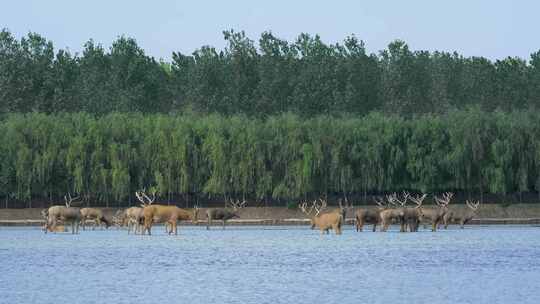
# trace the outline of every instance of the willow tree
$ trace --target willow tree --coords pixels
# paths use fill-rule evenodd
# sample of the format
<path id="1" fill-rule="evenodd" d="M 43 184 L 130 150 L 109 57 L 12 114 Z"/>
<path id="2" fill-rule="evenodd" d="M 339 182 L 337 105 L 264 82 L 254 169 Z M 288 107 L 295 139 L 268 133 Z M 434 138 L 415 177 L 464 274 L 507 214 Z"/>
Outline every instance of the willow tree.
<path id="1" fill-rule="evenodd" d="M 420 190 L 424 192 L 438 192 L 441 188 L 450 189 L 455 186 L 449 182 L 448 162 L 447 156 L 451 149 L 451 145 L 447 128 L 444 122 L 440 117 L 428 115 L 429 116 L 416 117 L 411 121 L 408 124 L 411 129 L 409 138 L 407 142 L 407 170 L 410 175 L 412 183 L 412 188 Z"/>
<path id="2" fill-rule="evenodd" d="M 272 196 L 275 198 L 289 198 L 298 197 L 305 194 L 301 181 L 302 177 L 303 162 L 301 152 L 302 145 L 305 143 L 304 129 L 297 116 L 290 114 L 286 114 L 282 116 L 269 118 L 266 125 L 273 139 L 269 144 L 268 148 L 270 159 L 272 166 L 273 179 L 272 186 L 273 184 Z"/>
<path id="3" fill-rule="evenodd" d="M 230 171 L 229 166 L 233 165 L 228 162 L 230 155 L 230 144 L 228 137 L 229 127 L 224 119 L 218 116 L 212 116 L 204 122 L 208 124 L 206 127 L 207 129 L 203 139 L 203 144 L 202 149 L 210 170 L 210 175 L 204 187 L 203 191 L 211 195 L 222 195 L 226 197 L 230 194 L 231 187 L 230 186 Z"/>
<path id="4" fill-rule="evenodd" d="M 540 122 L 535 112 L 495 112 L 487 114 L 478 108 L 465 111 L 454 111 L 445 115 L 418 115 L 408 119 L 398 116 L 375 113 L 362 117 L 344 116 L 337 118 L 329 115 L 308 119 L 289 113 L 262 119 L 243 116 L 202 115 L 190 113 L 179 115 L 110 114 L 98 117 L 78 113 L 50 115 L 36 113 L 20 115 L 13 114 L 0 121 L 0 190 L 4 197 L 28 201 L 34 199 L 56 199 L 68 191 L 92 197 L 99 202 L 121 202 L 132 199 L 133 190 L 155 185 L 159 194 L 172 202 L 181 196 L 187 202 L 193 196 L 243 196 L 247 198 L 288 200 L 324 195 L 348 195 L 352 193 L 381 193 L 403 189 L 432 192 L 445 191 L 503 194 L 536 191 L 540 188 L 540 142 L 537 138 Z"/>

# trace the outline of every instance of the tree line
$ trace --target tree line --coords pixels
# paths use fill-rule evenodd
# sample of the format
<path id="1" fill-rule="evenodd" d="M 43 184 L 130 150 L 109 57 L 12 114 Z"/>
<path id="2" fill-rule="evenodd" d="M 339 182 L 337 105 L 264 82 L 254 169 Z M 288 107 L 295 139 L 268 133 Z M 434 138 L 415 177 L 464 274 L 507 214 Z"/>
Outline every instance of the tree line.
<path id="1" fill-rule="evenodd" d="M 324 115 L 306 119 L 291 112 L 262 119 L 243 115 L 230 115 L 187 113 L 180 115 L 128 113 L 114 113 L 97 117 L 87 113 L 46 114 L 42 113 L 8 114 L 0 122 L 0 194 L 7 200 L 27 201 L 34 199 L 54 200 L 69 192 L 88 196 L 94 202 L 129 202 L 136 190 L 153 186 L 162 201 L 180 201 L 195 197 L 244 197 L 255 200 L 273 199 L 288 200 L 332 194 L 347 195 L 405 190 L 431 192 L 447 191 L 502 194 L 506 193 L 537 192 L 540 188 L 540 115 L 536 112 L 521 111 L 509 113 L 498 111 L 488 113 L 476 108 L 437 115 L 421 115 L 406 119 L 398 115 L 390 115 L 374 112 L 364 116 L 337 116 Z"/>
<path id="2" fill-rule="evenodd" d="M 373 111 L 407 116 L 426 113 L 441 114 L 453 109 L 465 109 L 474 105 L 487 112 L 534 109 L 540 106 L 540 51 L 533 53 L 529 59 L 510 57 L 494 61 L 481 57 L 465 57 L 457 53 L 442 52 L 412 51 L 405 42 L 397 40 L 390 43 L 387 48 L 377 53 L 368 53 L 364 43 L 353 36 L 348 37 L 341 43 L 325 44 L 318 35 L 300 34 L 293 43 L 279 38 L 271 32 L 263 32 L 256 43 L 241 32 L 230 30 L 223 33 L 228 46 L 221 50 L 205 45 L 190 54 L 173 53 L 171 61 L 158 60 L 145 54 L 134 39 L 121 36 L 107 49 L 92 40 L 87 41 L 79 55 L 64 49 L 56 50 L 51 41 L 33 32 L 18 40 L 5 28 L 0 33 L 0 114 L 36 112 L 52 113 L 69 112 L 86 112 L 101 116 L 111 112 L 180 113 L 187 110 L 200 113 L 239 114 L 262 117 L 290 112 L 305 117 L 346 113 L 365 115 Z"/>

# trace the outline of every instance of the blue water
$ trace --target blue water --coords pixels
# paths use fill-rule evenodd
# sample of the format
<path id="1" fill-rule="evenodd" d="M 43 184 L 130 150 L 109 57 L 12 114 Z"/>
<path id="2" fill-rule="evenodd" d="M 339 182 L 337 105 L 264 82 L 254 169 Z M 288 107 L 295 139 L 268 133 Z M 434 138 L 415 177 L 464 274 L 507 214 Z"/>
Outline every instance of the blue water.
<path id="1" fill-rule="evenodd" d="M 540 228 L 524 226 L 470 227 L 437 232 L 399 233 L 395 228 L 389 233 L 356 232 L 348 227 L 341 236 L 323 235 L 303 227 L 230 227 L 226 230 L 216 229 L 208 231 L 201 227 L 181 227 L 179 237 L 164 235 L 164 227 L 156 227 L 152 236 L 127 235 L 124 230 L 82 231 L 79 235 L 63 234 L 43 234 L 38 228 L 0 228 L 0 303 L 342 303 L 540 303 Z"/>

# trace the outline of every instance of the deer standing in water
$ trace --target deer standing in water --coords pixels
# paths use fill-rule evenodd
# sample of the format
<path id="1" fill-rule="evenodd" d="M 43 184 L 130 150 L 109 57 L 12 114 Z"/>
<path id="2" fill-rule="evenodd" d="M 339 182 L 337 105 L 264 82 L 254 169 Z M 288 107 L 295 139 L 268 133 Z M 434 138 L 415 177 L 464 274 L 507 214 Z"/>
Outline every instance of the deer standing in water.
<path id="1" fill-rule="evenodd" d="M 387 196 L 387 201 L 389 205 L 393 205 L 395 207 L 382 210 L 380 214 L 381 231 L 386 232 L 388 228 L 392 223 L 392 222 L 396 222 L 400 224 L 400 231 L 403 232 L 405 231 L 404 219 L 405 211 L 404 205 L 405 205 L 409 195 L 405 195 L 403 200 L 399 200 L 396 193 L 391 194 Z"/>
<path id="2" fill-rule="evenodd" d="M 126 209 L 120 209 L 116 211 L 112 218 L 112 225 L 116 226 L 118 230 L 119 229 L 125 226 L 126 220 Z"/>
<path id="3" fill-rule="evenodd" d="M 431 223 L 433 233 L 437 230 L 439 224 L 442 223 L 445 215 L 448 211 L 448 206 L 454 194 L 450 192 L 445 192 L 441 198 L 434 196 L 435 201 L 438 206 L 435 208 L 422 208 L 422 220 L 427 220 Z"/>
<path id="4" fill-rule="evenodd" d="M 102 210 L 101 209 L 93 208 L 82 208 L 81 210 L 80 208 L 81 217 L 81 221 L 83 229 L 84 231 L 85 229 L 87 219 L 88 220 L 93 220 L 94 224 L 93 225 L 92 230 L 94 230 L 96 226 L 101 226 L 102 223 L 104 223 L 107 229 L 111 224 L 109 220 L 105 217 Z"/>
<path id="5" fill-rule="evenodd" d="M 155 193 L 153 193 L 151 198 L 143 192 L 136 192 L 137 197 L 143 205 L 144 226 L 142 233 L 143 235 L 147 231 L 150 236 L 151 232 L 151 228 L 154 223 L 165 223 L 166 227 L 166 231 L 170 234 L 174 233 L 176 235 L 178 234 L 177 223 L 180 220 L 187 220 L 191 219 L 195 225 L 198 221 L 198 208 L 194 208 L 191 212 L 177 207 L 178 206 L 160 205 L 154 205 L 155 197 Z"/>
<path id="6" fill-rule="evenodd" d="M 137 234 L 137 232 L 141 231 L 144 224 L 144 222 L 143 207 L 130 207 L 125 210 L 122 225 L 126 225 L 127 226 L 128 234 L 133 230 L 134 233 Z"/>
<path id="7" fill-rule="evenodd" d="M 476 213 L 480 204 L 480 201 L 472 202 L 466 199 L 466 204 L 469 208 L 466 210 L 449 210 L 444 216 L 443 220 L 445 230 L 450 222 L 455 222 L 459 223 L 461 229 L 463 229 L 465 224 L 466 224 L 472 219 L 476 216 Z"/>
<path id="8" fill-rule="evenodd" d="M 388 209 L 381 211 L 380 215 L 381 221 L 381 231 L 385 232 L 388 228 L 392 222 L 396 222 L 400 224 L 400 232 L 405 232 L 405 222 L 404 218 L 405 214 L 405 205 L 409 197 L 408 193 L 404 192 L 403 195 L 404 196 L 402 200 L 398 199 L 396 192 L 390 195 L 387 195 L 387 200 L 389 204 L 394 206 L 394 208 Z"/>
<path id="9" fill-rule="evenodd" d="M 66 232 L 65 225 L 64 227 L 63 222 L 60 221 L 62 220 L 58 220 L 57 223 L 53 229 L 53 227 L 49 227 L 48 222 L 48 209 L 43 209 L 40 213 L 45 222 L 43 226 L 42 225 L 42 229 L 46 234 L 47 230 L 49 232 Z"/>
<path id="10" fill-rule="evenodd" d="M 225 229 L 226 222 L 227 220 L 240 217 L 238 213 L 240 209 L 245 208 L 247 203 L 244 199 L 241 203 L 239 200 L 233 201 L 232 199 L 227 203 L 226 201 L 226 206 L 229 205 L 233 208 L 225 207 L 227 208 L 213 208 L 207 209 L 206 213 L 207 217 L 207 224 L 206 229 L 209 230 L 213 220 L 222 220 L 222 229 Z"/>
<path id="11" fill-rule="evenodd" d="M 326 200 L 319 199 L 319 201 L 315 200 L 311 205 L 311 206 L 308 210 L 307 201 L 302 202 L 299 206 L 300 210 L 310 218 L 311 222 L 311 227 L 313 228 L 317 227 L 321 232 L 321 234 L 328 233 L 332 229 L 337 234 L 335 235 L 340 235 L 342 232 L 343 216 L 341 211 L 337 211 L 320 214 L 326 208 L 327 204 Z"/>
<path id="12" fill-rule="evenodd" d="M 345 198 L 345 204 L 343 204 L 343 200 L 341 199 L 338 200 L 338 208 L 334 208 L 329 210 L 327 210 L 327 201 L 322 199 L 318 200 L 324 205 L 321 209 L 321 215 L 328 213 L 336 213 L 341 214 L 342 218 L 341 226 L 345 225 L 346 223 L 346 217 L 348 210 L 353 208 L 353 204 L 349 203 L 347 198 Z M 313 222 L 311 225 L 311 229 L 315 229 L 317 227 L 316 226 Z"/>
<path id="13" fill-rule="evenodd" d="M 404 215 L 403 219 L 405 226 L 405 230 L 408 228 L 410 232 L 418 232 L 419 223 L 423 216 L 423 212 L 422 205 L 423 201 L 427 196 L 427 194 L 423 194 L 422 196 L 409 196 L 409 200 L 410 200 L 417 205 L 413 207 L 406 207 L 404 210 Z"/>
<path id="14" fill-rule="evenodd" d="M 364 224 L 368 223 L 369 224 L 373 224 L 373 229 L 371 230 L 375 233 L 377 225 L 381 222 L 380 213 L 384 210 L 388 208 L 387 204 L 385 204 L 383 198 L 377 197 L 379 198 L 375 198 L 375 202 L 377 205 L 377 209 L 373 210 L 374 209 L 358 209 L 355 214 L 356 226 L 356 231 L 362 232 Z"/>
<path id="15" fill-rule="evenodd" d="M 47 222 L 44 230 L 46 234 L 48 230 L 49 231 L 56 231 L 56 227 L 59 220 L 65 223 L 71 223 L 72 229 L 72 234 L 78 233 L 79 223 L 81 218 L 80 209 L 75 207 L 71 207 L 71 204 L 79 197 L 73 198 L 68 192 L 69 200 L 67 196 L 64 196 L 65 206 L 58 205 L 49 207 L 47 213 Z"/>
<path id="16" fill-rule="evenodd" d="M 351 202 L 350 204 L 347 198 L 345 198 L 344 201 L 345 202 L 343 205 L 343 200 L 341 199 L 338 200 L 338 204 L 339 208 L 334 211 L 341 213 L 342 217 L 342 225 L 345 225 L 346 223 L 346 217 L 349 210 L 353 209 L 353 206 Z"/>

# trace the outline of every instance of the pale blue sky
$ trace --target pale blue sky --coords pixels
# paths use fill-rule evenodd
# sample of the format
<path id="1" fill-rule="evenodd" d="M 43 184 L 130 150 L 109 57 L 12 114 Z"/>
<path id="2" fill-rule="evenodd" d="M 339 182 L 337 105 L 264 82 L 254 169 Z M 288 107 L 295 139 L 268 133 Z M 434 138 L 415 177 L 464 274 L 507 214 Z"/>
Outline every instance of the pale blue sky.
<path id="1" fill-rule="evenodd" d="M 540 27 L 540 1 L 463 0 L 441 1 L 430 0 L 386 1 L 311 1 L 277 0 L 260 2 L 251 0 L 231 1 L 169 1 L 107 0 L 78 1 L 72 0 L 18 0 L 4 2 L 0 7 L 0 27 L 6 27 L 19 38 L 31 31 L 41 34 L 54 42 L 56 48 L 67 48 L 76 52 L 80 51 L 84 42 L 91 38 L 107 47 L 117 37 L 122 34 L 135 38 L 148 55 L 169 59 L 173 51 L 189 53 L 203 45 L 212 45 L 221 48 L 225 47 L 221 31 L 227 29 L 244 30 L 250 38 L 257 40 L 262 31 L 271 30 L 276 36 L 291 41 L 300 33 L 320 34 L 323 40 L 328 43 L 341 42 L 346 36 L 353 34 L 365 41 L 368 51 L 374 52 L 384 48 L 394 39 L 404 39 L 414 51 L 418 49 L 456 51 L 466 56 L 483 56 L 493 59 L 516 56 L 528 59 L 530 54 L 540 49 L 538 31 Z"/>

